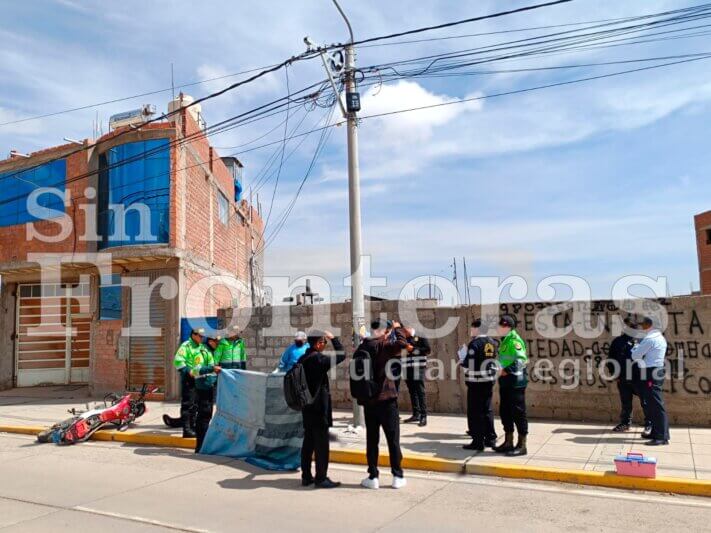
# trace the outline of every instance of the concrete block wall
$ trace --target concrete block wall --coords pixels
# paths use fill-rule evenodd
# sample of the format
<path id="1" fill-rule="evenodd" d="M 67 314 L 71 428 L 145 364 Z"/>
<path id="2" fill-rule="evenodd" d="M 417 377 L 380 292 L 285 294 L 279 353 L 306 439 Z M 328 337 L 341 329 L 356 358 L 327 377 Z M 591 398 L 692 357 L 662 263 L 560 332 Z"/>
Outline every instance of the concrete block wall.
<path id="1" fill-rule="evenodd" d="M 599 374 L 598 366 L 606 358 L 610 342 L 617 333 L 617 317 L 627 317 L 626 304 L 621 308 L 609 301 L 584 302 L 592 326 L 605 325 L 594 337 L 579 324 L 573 309 L 559 313 L 552 303 L 531 303 L 501 304 L 498 312 L 514 314 L 519 322 L 519 332 L 526 342 L 530 361 L 529 368 L 545 358 L 555 371 L 551 373 L 541 372 L 532 378 L 526 395 L 531 417 L 579 421 L 616 421 L 620 407 L 616 385 Z M 675 372 L 665 385 L 668 414 L 672 423 L 705 426 L 711 425 L 711 297 L 679 297 L 659 301 L 668 316 L 668 325 L 664 332 L 669 344 L 668 358 Z M 334 334 L 338 329 L 348 353 L 352 353 L 350 317 L 350 304 L 339 303 L 328 306 L 270 307 L 251 309 L 222 309 L 219 314 L 223 323 L 233 322 L 242 325 L 249 355 L 248 368 L 259 371 L 273 371 L 283 349 L 292 341 L 293 333 L 299 329 L 308 331 L 314 324 L 314 314 L 330 317 Z M 433 412 L 463 414 L 466 409 L 466 387 L 458 370 L 451 372 L 457 349 L 468 340 L 469 322 L 482 313 L 479 306 L 453 308 L 445 307 L 417 309 L 422 326 L 432 328 L 444 325 L 451 319 L 457 319 L 457 327 L 444 336 L 430 339 L 433 355 L 440 363 L 430 362 L 430 369 L 440 365 L 445 379 L 430 379 L 426 385 L 429 406 Z M 346 361 L 338 370 L 332 388 L 334 403 L 337 407 L 350 408 Z M 559 338 L 548 338 L 536 330 L 536 320 L 553 314 L 559 323 L 576 329 Z M 398 318 L 411 302 L 388 302 L 374 302 L 370 306 L 371 315 L 383 314 L 390 318 Z M 577 362 L 579 386 L 569 390 L 558 368 L 564 358 Z M 404 412 L 410 409 L 406 386 L 403 382 L 399 404 Z M 277 336 L 271 333 L 278 324 L 287 324 Z M 636 407 L 635 416 L 639 422 L 641 414 Z M 498 407 L 498 392 L 495 392 L 495 403 Z M 680 358 L 684 364 L 679 371 Z"/>

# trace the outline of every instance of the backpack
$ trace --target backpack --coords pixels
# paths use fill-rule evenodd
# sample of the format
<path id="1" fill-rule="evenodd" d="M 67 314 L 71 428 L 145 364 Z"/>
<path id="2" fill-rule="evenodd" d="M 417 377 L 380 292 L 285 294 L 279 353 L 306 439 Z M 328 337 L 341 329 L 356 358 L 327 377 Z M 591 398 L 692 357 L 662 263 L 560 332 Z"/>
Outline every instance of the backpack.
<path id="1" fill-rule="evenodd" d="M 356 350 L 352 357 L 350 373 L 350 391 L 353 398 L 360 402 L 365 402 L 376 398 L 380 392 L 380 388 L 374 376 L 374 362 L 371 353 L 361 344 Z"/>
<path id="2" fill-rule="evenodd" d="M 292 409 L 297 411 L 301 411 L 306 407 L 314 403 L 315 397 L 311 394 L 309 389 L 305 370 L 302 362 L 304 358 L 302 356 L 285 375 L 283 385 L 284 394 L 287 405 Z"/>

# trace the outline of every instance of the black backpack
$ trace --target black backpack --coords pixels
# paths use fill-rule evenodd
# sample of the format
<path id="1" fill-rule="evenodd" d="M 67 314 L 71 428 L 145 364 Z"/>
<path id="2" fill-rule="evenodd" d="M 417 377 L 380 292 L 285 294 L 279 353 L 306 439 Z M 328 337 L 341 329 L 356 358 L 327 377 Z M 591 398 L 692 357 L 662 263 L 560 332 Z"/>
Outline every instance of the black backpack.
<path id="1" fill-rule="evenodd" d="M 315 396 L 310 393 L 304 367 L 302 363 L 305 357 L 301 357 L 285 375 L 283 385 L 284 394 L 287 405 L 292 409 L 297 411 L 301 411 L 309 405 L 314 404 Z"/>
<path id="2" fill-rule="evenodd" d="M 377 382 L 374 377 L 374 362 L 371 353 L 361 344 L 356 350 L 352 358 L 350 372 L 350 391 L 353 398 L 362 403 L 377 397 L 380 392 Z"/>

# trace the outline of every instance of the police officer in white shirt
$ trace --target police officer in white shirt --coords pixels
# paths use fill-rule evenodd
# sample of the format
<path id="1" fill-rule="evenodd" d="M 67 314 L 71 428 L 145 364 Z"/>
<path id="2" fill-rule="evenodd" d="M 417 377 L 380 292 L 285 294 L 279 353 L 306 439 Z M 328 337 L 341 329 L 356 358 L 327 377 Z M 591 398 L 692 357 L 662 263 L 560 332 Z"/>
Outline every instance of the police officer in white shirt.
<path id="1" fill-rule="evenodd" d="M 667 349 L 667 342 L 660 330 L 654 328 L 654 321 L 649 317 L 644 317 L 641 326 L 645 333 L 643 339 L 632 350 L 631 357 L 640 367 L 642 383 L 640 387 L 646 397 L 646 416 L 653 426 L 647 444 L 653 446 L 668 445 L 670 437 L 668 419 L 664 404 L 663 387 L 665 376 L 665 357 Z"/>

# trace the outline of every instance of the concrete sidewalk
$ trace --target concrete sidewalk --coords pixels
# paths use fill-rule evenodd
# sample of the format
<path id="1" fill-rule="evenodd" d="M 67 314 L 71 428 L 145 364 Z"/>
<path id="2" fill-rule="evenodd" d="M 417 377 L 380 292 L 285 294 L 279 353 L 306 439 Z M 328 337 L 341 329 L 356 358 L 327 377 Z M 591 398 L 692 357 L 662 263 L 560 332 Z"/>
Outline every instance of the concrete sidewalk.
<path id="1" fill-rule="evenodd" d="M 506 462 L 512 464 L 604 472 L 614 470 L 613 460 L 615 455 L 636 451 L 656 457 L 658 461 L 658 476 L 705 480 L 711 480 L 711 428 L 672 427 L 671 432 L 671 445 L 662 447 L 646 447 L 639 435 L 641 427 L 625 434 L 611 433 L 608 425 L 532 420 L 528 444 L 529 456 L 511 459 L 488 451 L 473 454 L 460 448 L 470 441 L 465 434 L 466 420 L 465 416 L 443 415 L 429 416 L 429 425 L 424 428 L 409 424 L 401 424 L 401 442 L 404 455 L 410 453 L 443 459 L 468 460 L 468 464 L 483 465 Z M 67 410 L 73 408 L 83 408 L 87 402 L 94 402 L 85 387 L 41 387 L 0 392 L 0 425 L 33 426 L 47 426 L 69 416 Z M 136 423 L 136 429 L 149 434 L 180 435 L 179 431 L 169 429 L 163 425 L 161 418 L 164 412 L 177 417 L 179 407 L 176 402 L 148 402 L 148 412 Z M 350 412 L 338 411 L 334 413 L 335 425 L 333 432 L 339 439 L 331 445 L 333 449 L 361 450 L 365 448 L 365 436 L 344 433 L 350 420 Z M 497 429 L 501 432 L 501 425 L 497 419 Z M 401 413 L 404 419 L 410 413 Z M 386 449 L 383 437 L 381 445 Z"/>

